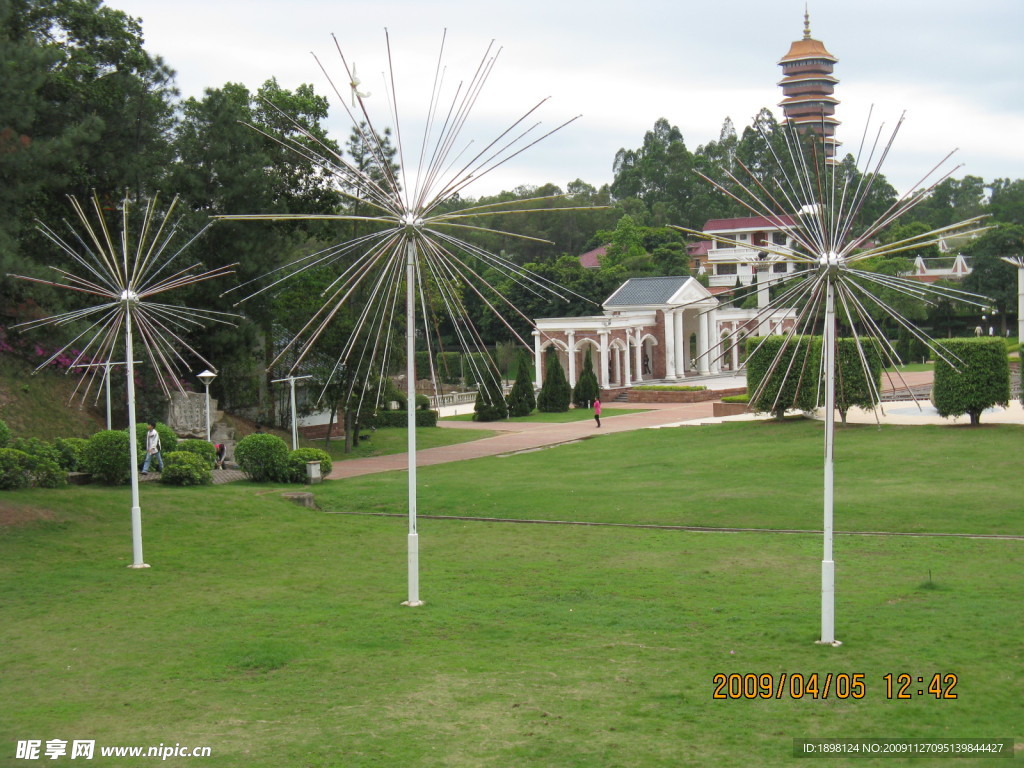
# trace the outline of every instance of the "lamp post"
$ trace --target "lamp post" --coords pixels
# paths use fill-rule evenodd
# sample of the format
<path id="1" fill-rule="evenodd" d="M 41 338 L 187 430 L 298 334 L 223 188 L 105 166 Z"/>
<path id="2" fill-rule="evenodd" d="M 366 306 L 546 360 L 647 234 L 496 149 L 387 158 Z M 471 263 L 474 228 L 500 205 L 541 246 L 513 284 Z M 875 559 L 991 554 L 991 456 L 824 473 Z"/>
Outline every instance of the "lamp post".
<path id="1" fill-rule="evenodd" d="M 211 442 L 211 415 L 209 389 L 210 384 L 217 374 L 207 369 L 196 375 L 203 383 L 205 388 L 206 410 L 206 436 L 207 442 Z"/>

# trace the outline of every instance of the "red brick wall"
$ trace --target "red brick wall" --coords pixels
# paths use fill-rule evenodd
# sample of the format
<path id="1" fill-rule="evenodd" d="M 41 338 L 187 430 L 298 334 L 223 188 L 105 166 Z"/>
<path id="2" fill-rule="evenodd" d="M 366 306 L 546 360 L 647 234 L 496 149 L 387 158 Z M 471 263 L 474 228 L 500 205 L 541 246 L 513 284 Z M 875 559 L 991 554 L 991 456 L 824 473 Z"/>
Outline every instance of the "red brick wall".
<path id="1" fill-rule="evenodd" d="M 725 396 L 743 394 L 747 392 L 746 387 L 728 389 L 692 391 L 680 390 L 671 391 L 667 390 L 645 390 L 631 389 L 627 391 L 628 403 L 672 403 L 676 402 L 687 403 L 718 400 Z M 608 395 L 609 401 L 613 396 L 610 391 Z"/>

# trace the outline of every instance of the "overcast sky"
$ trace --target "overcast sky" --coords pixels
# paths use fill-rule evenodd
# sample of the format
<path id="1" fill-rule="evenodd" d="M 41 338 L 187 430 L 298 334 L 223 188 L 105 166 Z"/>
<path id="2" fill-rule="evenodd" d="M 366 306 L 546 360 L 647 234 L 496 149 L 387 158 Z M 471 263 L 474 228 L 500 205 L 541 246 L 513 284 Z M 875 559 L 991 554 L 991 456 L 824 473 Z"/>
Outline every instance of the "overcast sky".
<path id="1" fill-rule="evenodd" d="M 462 139 L 487 143 L 540 99 L 551 96 L 541 113 L 546 128 L 581 113 L 581 119 L 466 190 L 477 197 L 521 184 L 566 183 L 578 178 L 597 186 L 611 181 L 614 155 L 621 148 L 636 148 L 660 116 L 679 126 L 690 150 L 717 137 L 726 116 L 741 130 L 764 105 L 780 116 L 779 60 L 803 33 L 804 0 L 720 0 L 716 3 L 644 0 L 628 3 L 603 0 L 517 0 L 501 4 L 472 0 L 108 0 L 108 4 L 142 19 L 148 51 L 162 56 L 175 71 L 182 95 L 201 97 L 204 89 L 238 81 L 254 89 L 272 76 L 287 89 L 307 81 L 325 95 L 329 86 L 310 53 L 315 53 L 340 83 L 345 79 L 331 33 L 371 94 L 367 102 L 383 122 L 387 109 L 382 74 L 386 67 L 385 27 L 390 33 L 407 157 L 418 143 L 411 135 L 429 92 L 442 34 L 447 28 L 446 62 L 451 80 L 468 79 L 492 39 L 503 51 Z M 811 0 L 811 31 L 837 59 L 841 152 L 855 152 L 872 104 L 875 118 L 891 128 L 905 110 L 907 118 L 883 171 L 900 192 L 911 187 L 951 150 L 956 149 L 957 176 L 1024 178 L 1024 2 L 1019 0 Z M 334 137 L 343 142 L 349 131 L 348 116 L 334 103 L 330 125 Z"/>

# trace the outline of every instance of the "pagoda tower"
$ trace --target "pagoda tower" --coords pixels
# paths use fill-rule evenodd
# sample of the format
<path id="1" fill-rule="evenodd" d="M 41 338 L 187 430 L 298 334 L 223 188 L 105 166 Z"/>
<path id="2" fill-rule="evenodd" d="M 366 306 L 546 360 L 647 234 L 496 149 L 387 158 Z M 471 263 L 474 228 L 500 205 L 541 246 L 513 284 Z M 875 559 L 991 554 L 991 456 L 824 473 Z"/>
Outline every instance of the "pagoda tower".
<path id="1" fill-rule="evenodd" d="M 836 128 L 840 123 L 834 116 L 838 100 L 833 96 L 835 84 L 839 81 L 832 75 L 834 63 L 838 61 L 825 47 L 823 43 L 811 37 L 809 13 L 805 7 L 804 31 L 803 38 L 792 43 L 788 52 L 779 62 L 785 77 L 779 82 L 785 98 L 779 104 L 784 114 L 783 123 L 793 124 L 801 133 L 812 133 L 822 139 L 826 162 L 835 162 L 836 147 L 841 144 L 835 138 Z"/>

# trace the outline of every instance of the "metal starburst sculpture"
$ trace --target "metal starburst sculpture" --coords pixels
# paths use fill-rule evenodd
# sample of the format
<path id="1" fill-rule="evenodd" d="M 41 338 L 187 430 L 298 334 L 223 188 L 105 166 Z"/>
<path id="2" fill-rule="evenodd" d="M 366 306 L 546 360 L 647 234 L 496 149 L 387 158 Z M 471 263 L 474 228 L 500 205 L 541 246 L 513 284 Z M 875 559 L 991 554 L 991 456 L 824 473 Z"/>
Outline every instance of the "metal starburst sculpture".
<path id="1" fill-rule="evenodd" d="M 94 386 L 98 390 L 112 365 L 126 365 L 132 499 L 133 568 L 149 567 L 143 561 L 137 456 L 134 359 L 138 342 L 167 397 L 172 386 L 180 390 L 187 363 L 182 353 L 189 353 L 209 367 L 213 367 L 186 341 L 184 334 L 200 329 L 206 321 L 231 324 L 233 314 L 156 302 L 151 299 L 172 290 L 230 273 L 234 264 L 202 272 L 199 263 L 180 269 L 173 263 L 201 233 L 186 239 L 180 220 L 174 218 L 177 196 L 165 212 L 159 209 L 157 196 L 142 204 L 139 218 L 133 217 L 133 202 L 126 197 L 121 204 L 118 219 L 112 227 L 96 194 L 88 207 L 69 196 L 79 226 L 65 220 L 60 231 L 39 221 L 39 229 L 70 261 L 69 268 L 50 267 L 60 278 L 53 281 L 19 274 L 13 277 L 87 295 L 98 303 L 15 326 L 28 330 L 44 327 L 83 329 L 38 367 L 37 371 L 73 349 L 70 370 L 78 368 L 83 371 L 72 398 L 81 392 L 83 399 Z M 124 362 L 116 362 L 122 353 Z"/>
<path id="2" fill-rule="evenodd" d="M 767 181 L 737 160 L 738 170 L 722 169 L 722 179 L 703 178 L 752 213 L 786 233 L 791 245 L 757 245 L 769 260 L 794 262 L 796 270 L 775 277 L 779 296 L 758 310 L 753 322 L 763 325 L 766 318 L 796 315 L 757 389 L 750 395 L 752 404 L 777 385 L 780 377 L 796 376 L 818 385 L 818 405 L 824 404 L 825 435 L 824 462 L 824 546 L 821 581 L 821 644 L 837 645 L 834 626 L 833 494 L 834 486 L 833 450 L 836 379 L 837 320 L 842 322 L 854 339 L 857 356 L 875 404 L 881 400 L 869 363 L 869 344 L 878 348 L 886 365 L 897 368 L 902 362 L 876 317 L 886 317 L 930 349 L 933 354 L 955 366 L 956 362 L 910 321 L 883 295 L 889 291 L 931 304 L 944 297 L 985 307 L 985 298 L 961 290 L 858 268 L 864 261 L 934 245 L 953 233 L 971 235 L 984 231 L 978 217 L 885 244 L 877 240 L 884 230 L 922 201 L 960 166 L 942 172 L 953 153 L 948 155 L 915 185 L 915 190 L 897 198 L 880 216 L 866 223 L 859 223 L 876 183 L 882 179 L 881 168 L 903 122 L 903 116 L 888 136 L 881 127 L 869 142 L 870 116 L 855 160 L 856 174 L 826 159 L 815 139 L 800 135 L 787 124 L 781 127 L 786 142 L 780 156 L 762 129 L 761 135 L 771 152 L 776 174 Z M 799 339 L 821 329 L 823 351 L 816 370 L 808 370 L 812 346 L 804 344 L 804 354 L 792 351 Z M 724 240 L 735 247 L 750 248 L 750 243 Z M 743 329 L 736 329 L 726 342 L 736 341 Z M 780 386 L 772 410 L 778 406 L 784 388 Z"/>
<path id="3" fill-rule="evenodd" d="M 283 266 L 274 280 L 245 298 L 270 290 L 297 273 L 314 267 L 331 266 L 336 276 L 321 296 L 323 305 L 284 349 L 294 374 L 319 338 L 345 307 L 354 307 L 354 330 L 338 355 L 334 371 L 380 364 L 381 381 L 386 372 L 390 335 L 405 330 L 408 427 L 408 597 L 403 605 L 420 606 L 416 512 L 415 351 L 417 312 L 424 320 L 424 331 L 432 325 L 431 318 L 444 312 L 451 319 L 453 330 L 463 350 L 484 350 L 483 339 L 471 320 L 467 302 L 472 300 L 492 310 L 519 342 L 529 347 L 503 313 L 533 323 L 493 286 L 494 279 L 511 280 L 533 294 L 549 293 L 567 299 L 571 292 L 464 238 L 480 233 L 525 237 L 485 226 L 486 216 L 581 208 L 549 205 L 557 196 L 498 203 L 461 205 L 460 195 L 472 184 L 578 118 L 574 118 L 545 131 L 531 118 L 547 99 L 536 104 L 491 141 L 476 149 L 462 138 L 500 51 L 489 45 L 469 81 L 448 85 L 443 36 L 421 130 L 413 145 L 419 150 L 406 153 L 390 39 L 386 32 L 387 60 L 382 84 L 388 108 L 385 122 L 370 115 L 368 95 L 357 88 L 359 82 L 335 39 L 344 76 L 333 78 L 325 65 L 316 59 L 363 145 L 371 149 L 372 167 L 359 167 L 294 120 L 290 136 L 279 136 L 253 125 L 257 131 L 302 155 L 333 181 L 356 210 L 334 214 L 236 215 L 218 217 L 233 220 L 320 220 L 358 222 L 370 231 Z M 377 127 L 387 124 L 394 127 L 399 161 L 396 169 Z M 475 369 L 477 382 L 496 375 L 495 370 Z M 431 379 L 436 380 L 427 332 Z M 404 286 L 404 318 L 399 314 Z M 477 356 L 470 356 L 470 364 L 478 368 Z"/>

